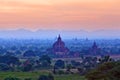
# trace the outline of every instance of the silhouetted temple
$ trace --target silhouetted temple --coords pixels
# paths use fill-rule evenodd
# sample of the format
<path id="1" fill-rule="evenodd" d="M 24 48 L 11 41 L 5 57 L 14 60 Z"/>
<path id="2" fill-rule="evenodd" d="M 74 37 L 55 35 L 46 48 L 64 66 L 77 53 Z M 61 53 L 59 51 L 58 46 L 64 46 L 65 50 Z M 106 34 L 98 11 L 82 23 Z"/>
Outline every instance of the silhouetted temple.
<path id="1" fill-rule="evenodd" d="M 94 42 L 92 48 L 90 49 L 90 53 L 93 55 L 99 55 L 101 52 L 100 47 L 99 49 L 96 43 L 97 42 Z"/>
<path id="2" fill-rule="evenodd" d="M 54 54 L 59 55 L 67 55 L 69 51 L 69 50 L 66 46 L 65 48 L 65 44 L 62 40 L 60 34 L 57 40 L 53 45 L 53 46 L 52 50 Z"/>
<path id="3" fill-rule="evenodd" d="M 93 50 L 97 50 L 98 48 L 97 44 L 95 43 L 97 42 L 94 42 L 92 48 Z"/>

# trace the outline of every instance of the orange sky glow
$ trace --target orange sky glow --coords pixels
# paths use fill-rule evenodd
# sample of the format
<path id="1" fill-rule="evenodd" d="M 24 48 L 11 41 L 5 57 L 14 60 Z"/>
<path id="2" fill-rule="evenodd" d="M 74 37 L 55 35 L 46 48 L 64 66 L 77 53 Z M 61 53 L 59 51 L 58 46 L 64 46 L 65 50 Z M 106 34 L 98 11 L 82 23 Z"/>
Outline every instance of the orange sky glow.
<path id="1" fill-rule="evenodd" d="M 16 29 L 23 28 L 33 30 L 42 29 L 46 29 L 73 30 L 78 30 L 82 29 L 87 30 L 108 29 L 120 29 L 120 0 L 0 0 L 0 29 Z"/>

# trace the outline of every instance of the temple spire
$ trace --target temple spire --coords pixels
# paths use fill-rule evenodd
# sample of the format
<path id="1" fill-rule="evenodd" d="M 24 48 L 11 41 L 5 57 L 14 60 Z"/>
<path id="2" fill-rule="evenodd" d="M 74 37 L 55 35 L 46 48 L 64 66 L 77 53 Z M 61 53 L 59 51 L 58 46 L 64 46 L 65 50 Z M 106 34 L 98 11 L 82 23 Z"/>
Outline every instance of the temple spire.
<path id="1" fill-rule="evenodd" d="M 58 41 L 61 41 L 61 37 L 59 33 Z"/>
<path id="2" fill-rule="evenodd" d="M 97 48 L 97 45 L 95 41 L 94 40 L 93 47 L 93 48 Z"/>

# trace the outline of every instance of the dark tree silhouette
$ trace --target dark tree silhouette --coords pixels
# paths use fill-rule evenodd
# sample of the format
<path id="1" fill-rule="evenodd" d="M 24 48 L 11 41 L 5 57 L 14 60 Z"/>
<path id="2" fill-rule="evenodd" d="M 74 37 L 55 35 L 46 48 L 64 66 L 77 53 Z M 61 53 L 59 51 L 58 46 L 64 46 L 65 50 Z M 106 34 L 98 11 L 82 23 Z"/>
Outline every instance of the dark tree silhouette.
<path id="1" fill-rule="evenodd" d="M 61 60 L 58 60 L 56 61 L 54 66 L 57 68 L 63 68 L 61 69 L 65 68 L 65 62 Z"/>
<path id="2" fill-rule="evenodd" d="M 42 56 L 41 56 L 39 60 L 42 66 L 45 67 L 49 67 L 51 63 L 51 59 L 48 55 L 44 55 Z"/>
<path id="3" fill-rule="evenodd" d="M 102 64 L 98 67 L 96 69 L 92 70 L 87 74 L 86 73 L 86 78 L 89 80 L 120 80 L 120 62 L 107 62 L 103 64 Z"/>
<path id="4" fill-rule="evenodd" d="M 25 57 L 35 57 L 36 56 L 34 52 L 35 51 L 29 50 L 27 51 L 22 55 Z"/>

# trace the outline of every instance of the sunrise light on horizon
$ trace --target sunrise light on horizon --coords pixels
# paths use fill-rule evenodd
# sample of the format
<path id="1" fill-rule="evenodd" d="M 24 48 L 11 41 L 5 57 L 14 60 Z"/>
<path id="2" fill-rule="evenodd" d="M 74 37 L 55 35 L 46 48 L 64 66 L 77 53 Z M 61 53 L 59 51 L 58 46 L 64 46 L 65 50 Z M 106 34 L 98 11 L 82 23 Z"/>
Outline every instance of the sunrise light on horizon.
<path id="1" fill-rule="evenodd" d="M 119 6 L 120 1 L 118 0 L 0 0 L 0 29 L 16 29 L 23 28 L 32 30 L 43 29 L 47 29 L 66 30 L 79 30 L 81 29 L 91 31 L 91 30 L 106 29 L 111 29 L 120 30 L 120 4 Z"/>

